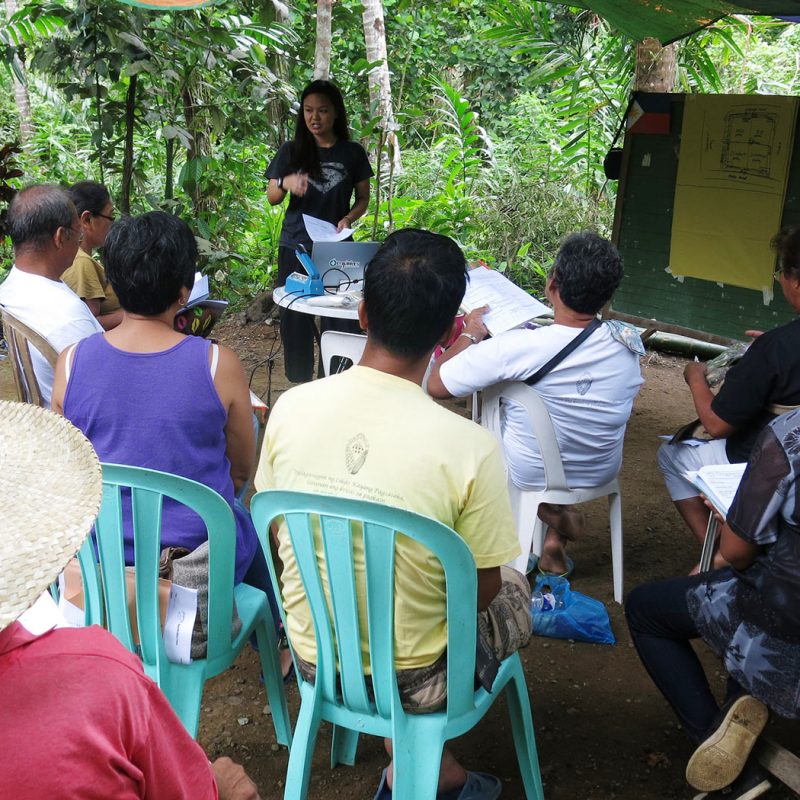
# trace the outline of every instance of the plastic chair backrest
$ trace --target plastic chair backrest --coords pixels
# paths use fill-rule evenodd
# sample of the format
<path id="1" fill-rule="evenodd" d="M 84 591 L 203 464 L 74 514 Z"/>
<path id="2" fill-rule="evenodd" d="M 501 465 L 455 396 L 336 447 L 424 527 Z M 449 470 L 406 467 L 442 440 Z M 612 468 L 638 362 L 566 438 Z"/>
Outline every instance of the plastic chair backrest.
<path id="1" fill-rule="evenodd" d="M 503 382 L 483 390 L 481 414 L 481 425 L 493 433 L 502 446 L 502 434 L 500 420 L 500 404 L 502 400 L 512 400 L 524 408 L 530 420 L 541 454 L 544 467 L 546 490 L 569 490 L 555 428 L 544 400 L 535 389 L 521 382 Z"/>
<path id="2" fill-rule="evenodd" d="M 123 493 L 130 496 L 134 537 L 136 609 L 142 661 L 159 669 L 167 660 L 163 642 L 158 599 L 158 572 L 161 547 L 162 499 L 168 497 L 189 507 L 201 517 L 207 528 L 209 544 L 208 607 L 208 661 L 229 657 L 231 648 L 231 628 L 236 531 L 233 512 L 223 497 L 208 487 L 186 478 L 148 469 L 123 465 L 103 464 L 103 498 L 95 527 L 108 629 L 132 652 L 134 645 L 127 603 L 123 530 Z"/>
<path id="3" fill-rule="evenodd" d="M 363 353 L 367 339 L 366 335 L 349 333 L 337 331 L 324 331 L 320 338 L 320 346 L 322 362 L 325 375 L 329 375 L 332 358 L 337 356 L 349 359 L 355 364 L 359 361 Z"/>
<path id="4" fill-rule="evenodd" d="M 251 501 L 251 510 L 263 546 L 270 521 L 282 515 L 285 520 L 314 623 L 317 653 L 317 683 L 325 700 L 357 712 L 372 713 L 362 658 L 362 636 L 367 635 L 375 708 L 385 720 L 403 712 L 399 699 L 394 658 L 394 573 L 397 536 L 406 536 L 428 549 L 442 565 L 446 584 L 448 688 L 447 695 L 447 716 L 453 718 L 474 708 L 474 670 L 476 646 L 477 571 L 470 550 L 458 534 L 440 522 L 411 512 L 371 502 L 311 494 L 271 490 L 257 493 Z M 320 535 L 330 592 L 330 607 L 326 599 L 315 546 L 315 537 Z M 363 540 L 365 583 L 356 575 L 354 564 L 354 543 Z M 361 632 L 358 612 L 360 601 L 366 605 L 368 631 Z M 277 597 L 280 588 L 271 559 L 267 559 Z"/>
<path id="5" fill-rule="evenodd" d="M 6 309 L 0 305 L 0 315 L 3 325 L 3 334 L 8 345 L 8 350 L 19 400 L 44 407 L 48 407 L 44 402 L 33 365 L 30 348 L 34 347 L 54 370 L 58 354 L 51 344 L 40 334 L 20 321 Z"/>

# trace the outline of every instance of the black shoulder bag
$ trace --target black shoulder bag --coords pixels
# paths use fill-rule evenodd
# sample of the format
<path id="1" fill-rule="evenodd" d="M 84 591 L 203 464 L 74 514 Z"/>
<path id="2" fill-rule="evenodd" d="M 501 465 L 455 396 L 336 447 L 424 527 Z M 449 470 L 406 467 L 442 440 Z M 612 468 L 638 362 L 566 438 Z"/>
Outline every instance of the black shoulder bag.
<path id="1" fill-rule="evenodd" d="M 568 356 L 602 324 L 601 320 L 595 318 L 574 338 L 563 348 L 541 367 L 531 376 L 524 381 L 527 385 L 532 386 L 538 382 Z"/>

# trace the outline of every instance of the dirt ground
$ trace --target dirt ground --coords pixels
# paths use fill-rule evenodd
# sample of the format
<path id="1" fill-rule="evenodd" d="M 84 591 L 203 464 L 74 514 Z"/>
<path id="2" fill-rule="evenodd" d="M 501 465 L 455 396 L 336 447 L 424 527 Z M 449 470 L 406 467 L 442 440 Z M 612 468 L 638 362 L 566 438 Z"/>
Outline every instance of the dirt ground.
<path id="1" fill-rule="evenodd" d="M 607 508 L 604 500 L 584 506 L 587 517 L 586 535 L 569 549 L 577 564 L 572 587 L 606 603 L 617 642 L 614 646 L 592 645 L 534 637 L 522 655 L 529 686 L 541 768 L 547 800 L 657 800 L 695 796 L 682 777 L 692 747 L 641 666 L 630 642 L 621 607 L 613 601 Z M 645 382 L 634 408 L 626 437 L 622 484 L 626 590 L 646 580 L 686 573 L 699 558 L 699 548 L 681 524 L 666 495 L 655 462 L 658 434 L 670 432 L 693 416 L 689 394 L 682 379 L 683 359 L 651 352 L 642 363 Z M 265 800 L 282 797 L 288 752 L 276 743 L 255 656 L 248 649 L 229 672 L 206 684 L 199 739 L 211 758 L 226 754 L 245 765 Z M 330 728 L 324 725 L 317 744 L 309 798 L 366 800 L 372 798 L 386 759 L 380 741 L 362 736 L 355 767 L 329 768 Z M 507 710 L 502 697 L 477 728 L 451 745 L 463 765 L 502 776 L 505 799 L 524 798 L 514 753 Z M 269 372 L 263 361 L 275 349 L 276 327 L 259 324 L 244 326 L 234 319 L 219 327 L 216 335 L 238 352 L 253 380 L 253 388 L 266 398 Z M 770 723 L 769 734 L 794 752 L 800 752 L 800 728 L 779 720 Z M 279 354 L 272 369 L 270 393 L 272 404 L 287 387 Z M 15 396 L 8 364 L 0 361 L 0 398 Z M 720 663 L 701 645 L 709 672 L 720 690 L 723 684 Z M 291 715 L 296 716 L 298 701 L 296 685 L 287 690 Z M 789 789 L 776 788 L 767 796 L 781 800 L 796 797 Z"/>

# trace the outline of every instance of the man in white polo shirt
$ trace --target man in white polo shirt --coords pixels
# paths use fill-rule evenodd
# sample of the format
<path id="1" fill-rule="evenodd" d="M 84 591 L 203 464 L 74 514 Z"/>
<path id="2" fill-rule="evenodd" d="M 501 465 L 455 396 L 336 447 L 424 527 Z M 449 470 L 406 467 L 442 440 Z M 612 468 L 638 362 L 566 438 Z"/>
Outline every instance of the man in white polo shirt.
<path id="1" fill-rule="evenodd" d="M 14 249 L 15 263 L 0 287 L 0 304 L 23 323 L 41 335 L 59 352 L 76 341 L 103 330 L 88 308 L 72 290 L 61 281 L 61 276 L 73 262 L 81 239 L 80 225 L 76 209 L 66 192 L 56 186 L 43 184 L 27 187 L 16 195 L 8 210 L 7 223 Z M 45 403 L 49 406 L 52 388 L 53 372 L 46 359 L 32 347 L 33 366 Z"/>
<path id="2" fill-rule="evenodd" d="M 546 293 L 554 308 L 554 325 L 535 329 L 515 329 L 490 338 L 482 319 L 485 308 L 473 310 L 466 318 L 464 332 L 433 366 L 426 388 L 434 398 L 462 397 L 504 381 L 526 381 L 542 370 L 534 390 L 542 397 L 554 424 L 568 484 L 573 488 L 601 486 L 615 477 L 621 467 L 624 431 L 642 381 L 638 357 L 645 353 L 636 329 L 615 321 L 596 322 L 596 316 L 613 295 L 623 276 L 622 262 L 614 244 L 591 231 L 569 235 L 561 245 L 547 281 Z M 511 481 L 522 490 L 537 490 L 545 485 L 544 464 L 536 437 L 524 409 L 511 401 L 500 408 L 504 451 Z M 582 516 L 567 506 L 540 503 L 538 515 L 549 526 L 538 565 L 540 573 L 569 576 L 574 566 L 565 549 L 567 541 L 580 535 Z M 572 350 L 566 349 L 581 335 L 587 336 Z M 548 362 L 563 354 L 554 366 Z"/>

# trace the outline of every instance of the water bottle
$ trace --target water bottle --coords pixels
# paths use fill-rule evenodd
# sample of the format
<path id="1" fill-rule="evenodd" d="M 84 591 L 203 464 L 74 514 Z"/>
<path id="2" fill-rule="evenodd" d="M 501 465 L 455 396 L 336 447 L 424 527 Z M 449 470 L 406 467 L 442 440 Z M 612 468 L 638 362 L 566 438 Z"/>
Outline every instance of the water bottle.
<path id="1" fill-rule="evenodd" d="M 555 596 L 548 585 L 544 585 L 541 591 L 534 591 L 531 596 L 531 612 L 536 613 L 549 612 L 554 610 L 563 608 L 565 604 L 562 596 Z"/>
<path id="2" fill-rule="evenodd" d="M 531 600 L 531 608 L 532 612 L 543 612 L 552 611 L 555 607 L 556 602 L 555 597 L 550 591 L 544 592 L 536 591 L 532 593 Z"/>

